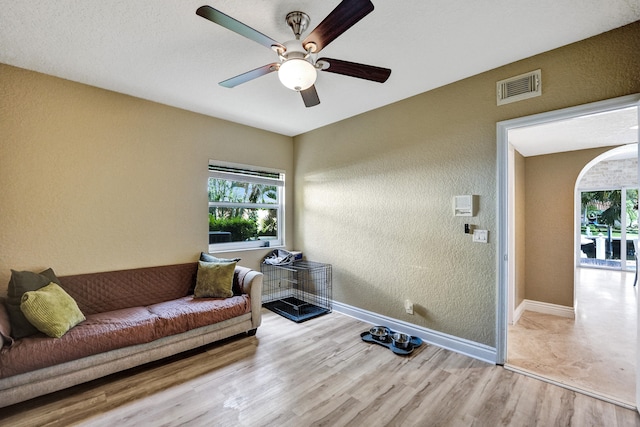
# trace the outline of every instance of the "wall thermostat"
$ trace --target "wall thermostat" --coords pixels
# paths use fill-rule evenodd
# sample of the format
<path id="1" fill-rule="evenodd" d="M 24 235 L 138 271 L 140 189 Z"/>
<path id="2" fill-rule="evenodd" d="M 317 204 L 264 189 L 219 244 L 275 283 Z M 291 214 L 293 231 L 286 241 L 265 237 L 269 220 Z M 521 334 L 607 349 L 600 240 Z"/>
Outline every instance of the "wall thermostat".
<path id="1" fill-rule="evenodd" d="M 477 204 L 478 195 L 462 195 L 460 196 L 455 196 L 453 202 L 454 216 L 476 216 Z"/>

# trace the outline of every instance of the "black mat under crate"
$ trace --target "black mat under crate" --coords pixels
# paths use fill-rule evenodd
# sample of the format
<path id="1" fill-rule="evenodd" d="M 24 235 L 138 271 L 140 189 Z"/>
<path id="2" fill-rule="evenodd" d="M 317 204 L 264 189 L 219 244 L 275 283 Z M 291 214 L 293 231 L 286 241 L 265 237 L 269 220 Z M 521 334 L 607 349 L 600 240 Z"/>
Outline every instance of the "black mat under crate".
<path id="1" fill-rule="evenodd" d="M 318 316 L 328 313 L 330 310 L 325 308 L 319 307 L 294 297 L 287 298 L 273 301 L 263 304 L 264 307 L 284 317 L 299 323 Z"/>

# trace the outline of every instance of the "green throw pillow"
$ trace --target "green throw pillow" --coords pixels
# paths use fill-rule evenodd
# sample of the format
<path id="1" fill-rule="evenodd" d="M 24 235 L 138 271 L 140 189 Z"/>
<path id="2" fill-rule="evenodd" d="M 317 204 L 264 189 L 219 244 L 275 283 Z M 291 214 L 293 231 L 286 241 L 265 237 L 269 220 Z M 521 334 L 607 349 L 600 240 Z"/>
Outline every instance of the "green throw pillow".
<path id="1" fill-rule="evenodd" d="M 194 293 L 194 297 L 199 298 L 227 298 L 233 296 L 232 288 L 236 262 L 221 263 L 219 262 L 209 262 L 199 261 L 195 288 Z"/>
<path id="2" fill-rule="evenodd" d="M 11 270 L 11 276 L 7 291 L 7 295 L 6 306 L 11 326 L 11 334 L 14 339 L 18 339 L 38 333 L 38 331 L 26 318 L 20 308 L 22 297 L 25 292 L 34 291 L 43 287 L 52 282 L 59 284 L 61 283 L 51 268 L 40 273 L 36 273 L 28 271 L 19 271 Z"/>
<path id="3" fill-rule="evenodd" d="M 86 319 L 78 307 L 74 299 L 68 294 L 58 285 L 53 282 L 36 291 L 30 291 L 23 294 L 20 307 L 27 320 L 40 331 L 51 337 L 60 338 L 70 329 Z"/>

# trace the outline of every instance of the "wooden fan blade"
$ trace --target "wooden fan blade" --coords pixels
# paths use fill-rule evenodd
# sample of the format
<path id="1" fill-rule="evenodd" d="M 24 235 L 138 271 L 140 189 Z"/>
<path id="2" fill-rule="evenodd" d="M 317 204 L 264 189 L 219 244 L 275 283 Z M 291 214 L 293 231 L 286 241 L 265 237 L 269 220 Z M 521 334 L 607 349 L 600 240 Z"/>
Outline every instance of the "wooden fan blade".
<path id="1" fill-rule="evenodd" d="M 209 6 L 205 5 L 198 8 L 196 14 L 206 19 L 260 44 L 271 49 L 276 48 L 285 50 L 284 46 L 280 43 L 254 29 L 239 21 Z"/>
<path id="2" fill-rule="evenodd" d="M 312 107 L 317 105 L 321 103 L 320 102 L 315 86 L 312 85 L 312 86 L 307 89 L 300 91 L 301 94 L 306 107 Z"/>
<path id="3" fill-rule="evenodd" d="M 239 85 L 277 70 L 279 63 L 273 63 L 255 69 L 231 78 L 223 81 L 219 83 L 220 85 L 228 88 L 232 88 Z"/>
<path id="4" fill-rule="evenodd" d="M 391 73 L 390 69 L 374 66 L 356 63 L 329 58 L 319 58 L 316 63 L 323 62 L 329 64 L 328 68 L 323 67 L 322 71 L 335 73 L 363 79 L 383 83 L 388 79 Z"/>
<path id="5" fill-rule="evenodd" d="M 315 49 L 311 50 L 316 53 L 320 51 L 339 36 L 355 24 L 365 16 L 375 9 L 370 0 L 343 0 L 303 41 L 303 45 L 306 49 L 309 44 L 315 45 Z"/>

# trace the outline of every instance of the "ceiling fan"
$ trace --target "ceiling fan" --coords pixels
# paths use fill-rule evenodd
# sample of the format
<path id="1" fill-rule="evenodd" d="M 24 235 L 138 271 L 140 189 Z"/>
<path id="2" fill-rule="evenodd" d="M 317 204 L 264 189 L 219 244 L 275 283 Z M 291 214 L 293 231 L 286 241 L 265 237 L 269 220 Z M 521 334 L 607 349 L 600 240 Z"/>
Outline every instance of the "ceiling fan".
<path id="1" fill-rule="evenodd" d="M 314 85 L 318 70 L 384 83 L 392 73 L 390 69 L 324 57 L 316 58 L 317 54 L 325 47 L 372 11 L 374 7 L 370 0 L 344 0 L 301 42 L 301 36 L 307 28 L 310 22 L 309 16 L 303 12 L 294 11 L 287 14 L 286 21 L 296 37 L 282 44 L 237 20 L 209 6 L 202 6 L 196 10 L 196 14 L 275 51 L 279 60 L 220 82 L 223 87 L 231 88 L 277 70 L 281 83 L 290 89 L 300 92 L 306 107 L 318 105 L 320 101 Z"/>

